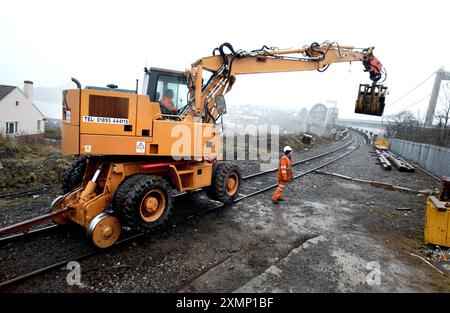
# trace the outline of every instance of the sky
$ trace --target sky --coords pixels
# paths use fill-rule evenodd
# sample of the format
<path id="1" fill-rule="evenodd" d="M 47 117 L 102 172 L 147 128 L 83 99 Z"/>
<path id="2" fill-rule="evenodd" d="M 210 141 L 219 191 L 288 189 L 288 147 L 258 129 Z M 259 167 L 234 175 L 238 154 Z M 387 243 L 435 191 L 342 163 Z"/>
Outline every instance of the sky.
<path id="1" fill-rule="evenodd" d="M 425 114 L 434 78 L 433 73 L 441 66 L 450 71 L 450 44 L 447 33 L 450 2 L 445 0 L 411 1 L 396 0 L 371 2 L 358 0 L 330 1 L 268 1 L 260 0 L 196 1 L 177 1 L 173 0 L 153 1 L 122 0 L 32 1 L 16 0 L 3 2 L 0 14 L 0 83 L 22 87 L 24 80 L 32 80 L 37 87 L 75 86 L 69 82 L 71 77 L 77 78 L 83 85 L 105 86 L 111 82 L 125 89 L 135 89 L 136 79 L 143 80 L 143 68 L 152 66 L 184 71 L 197 59 L 211 55 L 213 49 L 224 42 L 230 42 L 236 49 L 253 50 L 266 45 L 282 48 L 301 47 L 313 42 L 336 41 L 340 44 L 358 47 L 375 47 L 374 53 L 386 68 L 389 92 L 384 115 L 395 113 L 405 108 L 420 114 Z M 248 75 L 238 76 L 232 91 L 226 97 L 228 103 L 283 107 L 298 110 L 331 100 L 337 100 L 340 118 L 371 118 L 353 113 L 359 84 L 371 82 L 360 61 L 351 63 L 332 64 L 326 72 L 303 72 Z M 409 93 L 408 92 L 425 80 L 423 84 Z"/>

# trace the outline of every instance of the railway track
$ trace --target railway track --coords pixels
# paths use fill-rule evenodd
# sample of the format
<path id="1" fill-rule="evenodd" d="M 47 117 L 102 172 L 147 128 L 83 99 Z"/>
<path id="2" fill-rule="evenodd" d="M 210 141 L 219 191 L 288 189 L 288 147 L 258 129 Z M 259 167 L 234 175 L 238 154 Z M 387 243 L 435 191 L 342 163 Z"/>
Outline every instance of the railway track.
<path id="1" fill-rule="evenodd" d="M 411 162 L 414 166 L 414 167 L 418 169 L 424 173 L 428 175 L 438 181 L 441 181 L 441 178 L 435 175 L 418 165 L 418 164 Z"/>
<path id="2" fill-rule="evenodd" d="M 337 161 L 355 151 L 361 144 L 360 135 L 352 134 L 351 139 L 343 145 L 330 151 L 322 153 L 318 155 L 297 161 L 293 163 L 294 179 L 297 179 Z M 234 202 L 234 204 L 272 189 L 278 185 L 277 181 L 272 175 L 263 181 L 270 183 L 263 186 L 259 186 L 260 182 L 255 180 L 267 174 L 267 176 L 277 170 L 276 168 L 270 170 L 249 175 L 242 177 L 247 182 L 240 187 L 245 193 L 241 192 Z M 79 261 L 103 252 L 104 250 L 95 249 L 54 263 L 28 272 L 6 280 L 0 283 L 0 290 L 14 284 L 32 277 L 61 267 L 72 261 Z M 0 239 L 0 244 L 10 243 L 16 239 L 38 234 L 57 228 L 61 228 L 61 226 L 53 225 L 52 226 L 24 233 L 6 237 Z M 211 207 L 196 214 L 190 215 L 177 222 L 171 224 L 170 226 L 176 226 L 184 223 L 195 217 L 199 217 L 229 206 L 223 204 L 219 204 Z M 134 233 L 130 232 L 112 246 L 114 247 L 119 246 L 145 235 L 145 233 Z M 307 164 L 311 165 L 307 169 L 301 172 L 296 171 L 299 165 Z M 182 197 L 185 194 L 176 194 L 174 198 Z M 259 183 L 257 186 L 252 186 L 251 181 Z M 345 153 L 337 153 L 343 150 Z M 201 193 L 200 190 L 195 193 Z"/>
<path id="3" fill-rule="evenodd" d="M 0 198 L 15 198 L 23 196 L 33 195 L 42 193 L 46 192 L 55 191 L 61 188 L 58 186 L 44 186 L 46 187 L 30 188 L 28 189 L 11 192 L 4 193 L 0 193 Z"/>

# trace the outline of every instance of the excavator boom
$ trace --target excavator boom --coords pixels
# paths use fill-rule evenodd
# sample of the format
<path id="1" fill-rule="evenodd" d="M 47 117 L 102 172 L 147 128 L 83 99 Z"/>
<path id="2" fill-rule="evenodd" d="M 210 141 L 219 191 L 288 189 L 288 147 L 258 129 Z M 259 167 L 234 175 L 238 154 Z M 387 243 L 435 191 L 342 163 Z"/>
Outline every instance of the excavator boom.
<path id="1" fill-rule="evenodd" d="M 336 43 L 326 42 L 322 44 L 316 43 L 300 48 L 282 50 L 265 46 L 260 49 L 251 51 L 235 50 L 229 43 L 225 43 L 213 50 L 213 56 L 202 58 L 193 63 L 191 70 L 187 72 L 188 79 L 191 83 L 189 87 L 191 97 L 189 103 L 193 104 L 192 109 L 188 107 L 182 114 L 193 112 L 194 117 L 203 117 L 204 122 L 216 121 L 220 117 L 221 106 L 216 106 L 216 99 L 220 98 L 219 102 L 223 103 L 223 95 L 230 91 L 236 80 L 236 75 L 318 70 L 324 72 L 331 63 L 361 61 L 365 71 L 369 72 L 369 76 L 373 83 L 360 85 L 355 109 L 357 113 L 381 116 L 384 109 L 384 104 L 387 88 L 377 83 L 382 77 L 384 67 L 373 54 L 373 47 L 365 48 L 356 48 L 349 46 L 340 46 Z M 206 84 L 202 84 L 202 70 L 210 71 L 212 75 Z M 225 49 L 229 50 L 229 53 L 225 53 Z"/>

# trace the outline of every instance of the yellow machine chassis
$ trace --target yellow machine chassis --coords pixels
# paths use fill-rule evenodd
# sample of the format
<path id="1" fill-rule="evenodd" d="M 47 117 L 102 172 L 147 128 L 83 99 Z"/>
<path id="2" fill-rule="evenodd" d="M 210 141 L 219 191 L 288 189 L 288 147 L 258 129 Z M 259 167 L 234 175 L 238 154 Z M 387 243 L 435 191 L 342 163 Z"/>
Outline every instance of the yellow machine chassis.
<path id="1" fill-rule="evenodd" d="M 220 150 L 219 126 L 209 123 L 194 122 L 194 117 L 162 114 L 159 103 L 151 102 L 148 96 L 110 91 L 83 89 L 65 90 L 64 98 L 62 130 L 62 150 L 64 155 L 118 155 L 141 156 L 162 156 L 178 158 L 190 158 L 194 156 L 216 157 Z"/>
<path id="2" fill-rule="evenodd" d="M 96 162 L 89 162 L 85 173 L 82 186 L 67 194 L 51 209 L 54 211 L 67 207 L 72 209 L 59 217 L 57 222 L 61 224 L 72 221 L 86 228 L 96 216 L 104 212 L 112 201 L 116 190 L 124 179 L 135 174 L 151 174 L 169 180 L 176 189 L 180 192 L 190 192 L 210 185 L 212 172 L 212 164 L 207 162 L 179 162 L 171 164 L 171 162 L 162 162 L 110 163 L 102 161 Z M 98 168 L 103 168 L 95 184 L 90 179 Z"/>

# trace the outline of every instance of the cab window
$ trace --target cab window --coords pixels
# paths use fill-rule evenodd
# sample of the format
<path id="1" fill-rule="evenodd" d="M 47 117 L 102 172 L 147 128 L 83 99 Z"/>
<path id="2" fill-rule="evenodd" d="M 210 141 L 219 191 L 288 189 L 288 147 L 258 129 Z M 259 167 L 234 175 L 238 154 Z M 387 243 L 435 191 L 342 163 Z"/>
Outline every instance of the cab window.
<path id="1" fill-rule="evenodd" d="M 171 99 L 173 104 L 178 110 L 185 106 L 187 103 L 188 90 L 185 79 L 179 77 L 166 75 L 159 75 L 156 90 L 155 101 L 160 102 L 162 101 L 164 97 Z"/>

